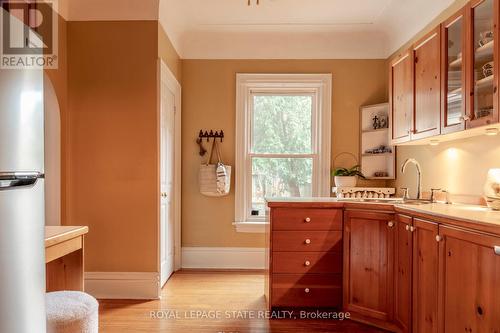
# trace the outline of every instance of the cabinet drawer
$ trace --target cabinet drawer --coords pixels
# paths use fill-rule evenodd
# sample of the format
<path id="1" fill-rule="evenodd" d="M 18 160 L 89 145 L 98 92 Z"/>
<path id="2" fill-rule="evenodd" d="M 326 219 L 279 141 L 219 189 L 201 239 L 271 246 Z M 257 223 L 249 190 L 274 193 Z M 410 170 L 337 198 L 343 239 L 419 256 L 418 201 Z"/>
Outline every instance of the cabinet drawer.
<path id="1" fill-rule="evenodd" d="M 283 208 L 277 208 L 272 211 L 272 226 L 273 230 L 342 230 L 342 209 L 305 209 Z"/>
<path id="2" fill-rule="evenodd" d="M 272 248 L 273 252 L 278 251 L 316 252 L 326 252 L 331 251 L 338 252 L 342 252 L 342 231 L 273 231 L 272 238 Z"/>
<path id="3" fill-rule="evenodd" d="M 275 273 L 342 273 L 342 254 L 339 252 L 273 252 L 272 263 L 272 272 Z"/>
<path id="4" fill-rule="evenodd" d="M 340 308 L 342 304 L 342 274 L 273 274 L 272 279 L 272 306 L 277 307 L 325 307 Z"/>

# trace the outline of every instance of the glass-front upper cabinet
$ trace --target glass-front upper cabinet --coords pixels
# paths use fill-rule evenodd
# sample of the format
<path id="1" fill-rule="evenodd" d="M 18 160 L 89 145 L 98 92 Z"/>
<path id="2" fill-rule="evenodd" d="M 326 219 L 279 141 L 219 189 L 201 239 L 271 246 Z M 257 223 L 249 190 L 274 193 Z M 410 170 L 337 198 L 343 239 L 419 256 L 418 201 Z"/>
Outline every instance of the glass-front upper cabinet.
<path id="1" fill-rule="evenodd" d="M 498 33 L 498 19 L 499 13 L 498 0 L 475 0 L 471 2 L 469 11 L 470 17 L 469 46 L 470 46 L 469 87 L 469 91 L 471 98 L 468 104 L 468 115 L 467 128 L 476 127 L 498 122 L 498 96 L 497 92 L 498 76 L 498 51 L 497 47 Z"/>
<path id="2" fill-rule="evenodd" d="M 442 76 L 444 93 L 443 98 L 441 129 L 442 134 L 463 130 L 465 129 L 466 99 L 466 69 L 467 45 L 466 41 L 467 33 L 467 24 L 466 20 L 467 12 L 467 8 L 464 8 L 452 16 L 442 24 L 442 38 L 443 48 L 442 52 L 443 62 L 442 68 L 443 72 Z"/>

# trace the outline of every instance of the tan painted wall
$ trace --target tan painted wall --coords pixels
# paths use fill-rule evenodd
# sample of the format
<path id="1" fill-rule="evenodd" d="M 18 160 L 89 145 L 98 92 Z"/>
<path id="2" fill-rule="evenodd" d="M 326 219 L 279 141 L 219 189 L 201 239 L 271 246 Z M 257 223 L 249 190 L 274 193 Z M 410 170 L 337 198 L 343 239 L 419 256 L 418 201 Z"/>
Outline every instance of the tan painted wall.
<path id="1" fill-rule="evenodd" d="M 359 140 L 359 106 L 383 102 L 387 99 L 387 80 L 385 60 L 182 60 L 183 93 L 182 144 L 183 159 L 182 210 L 182 246 L 230 247 L 261 247 L 264 243 L 263 235 L 236 233 L 232 224 L 234 217 L 234 187 L 229 196 L 224 198 L 208 198 L 199 194 L 197 179 L 198 167 L 202 160 L 199 156 L 195 140 L 200 129 L 224 129 L 226 136 L 222 148 L 222 153 L 226 163 L 234 166 L 235 134 L 235 91 L 236 73 L 333 73 L 332 122 L 332 157 L 343 151 L 349 151 L 358 154 Z"/>
<path id="2" fill-rule="evenodd" d="M 66 225 L 89 225 L 90 231 L 86 239 L 86 271 L 133 271 L 158 272 L 158 140 L 157 89 L 158 23 L 154 21 L 128 21 L 124 22 L 68 22 L 68 92 L 67 143 L 66 206 Z"/>
<path id="3" fill-rule="evenodd" d="M 182 69 L 181 60 L 178 54 L 172 44 L 169 38 L 160 24 L 158 24 L 158 55 L 166 64 L 175 76 L 179 83 L 182 83 Z"/>

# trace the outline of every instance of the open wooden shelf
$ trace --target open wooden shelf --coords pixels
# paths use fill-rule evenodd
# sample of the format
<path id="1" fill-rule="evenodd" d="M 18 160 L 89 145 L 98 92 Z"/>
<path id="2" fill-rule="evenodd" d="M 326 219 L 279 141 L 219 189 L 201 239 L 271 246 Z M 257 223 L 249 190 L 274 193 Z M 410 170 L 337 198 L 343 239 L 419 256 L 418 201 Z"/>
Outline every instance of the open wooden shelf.
<path id="1" fill-rule="evenodd" d="M 366 177 L 367 180 L 390 180 L 394 179 L 394 177 Z"/>
<path id="2" fill-rule="evenodd" d="M 383 132 L 387 132 L 388 130 L 388 128 L 380 128 L 382 129 L 367 130 L 363 130 L 362 133 L 372 133 Z"/>
<path id="3" fill-rule="evenodd" d="M 390 152 L 392 153 L 380 153 L 376 154 L 364 153 L 363 152 L 362 157 L 374 157 L 385 156 L 389 156 L 394 155 L 394 152 Z"/>
<path id="4" fill-rule="evenodd" d="M 385 128 L 373 129 L 373 120 L 374 116 L 385 117 L 389 120 L 389 106 L 387 102 L 382 104 L 361 107 L 360 114 L 360 158 L 361 170 L 368 179 L 384 180 L 395 179 L 396 173 L 395 169 L 396 155 L 396 148 L 390 144 L 390 134 L 389 127 Z M 381 146 L 389 147 L 392 151 L 391 153 L 384 153 L 376 154 L 364 153 L 368 150 L 377 148 Z M 387 177 L 373 177 L 378 172 L 385 172 Z"/>

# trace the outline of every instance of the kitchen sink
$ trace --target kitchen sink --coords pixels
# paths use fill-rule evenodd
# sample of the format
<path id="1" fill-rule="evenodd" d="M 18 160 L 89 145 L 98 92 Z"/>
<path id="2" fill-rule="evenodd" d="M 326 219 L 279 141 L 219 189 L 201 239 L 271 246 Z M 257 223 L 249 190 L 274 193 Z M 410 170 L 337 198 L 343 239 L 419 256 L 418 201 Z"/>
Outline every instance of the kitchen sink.
<path id="1" fill-rule="evenodd" d="M 358 202 L 363 203 L 361 202 L 370 203 L 379 203 L 396 204 L 415 205 L 419 205 L 430 204 L 431 202 L 430 200 L 412 199 L 408 199 L 404 200 L 403 198 L 339 198 L 338 201 L 345 202 Z"/>
<path id="2" fill-rule="evenodd" d="M 433 203 L 429 200 L 410 199 L 408 200 L 400 200 L 393 203 L 397 204 L 414 205 L 421 205 Z"/>
<path id="3" fill-rule="evenodd" d="M 389 204 L 398 202 L 402 202 L 404 200 L 401 198 L 339 198 L 338 201 L 351 202 L 358 202 L 377 203 L 389 203 Z"/>

